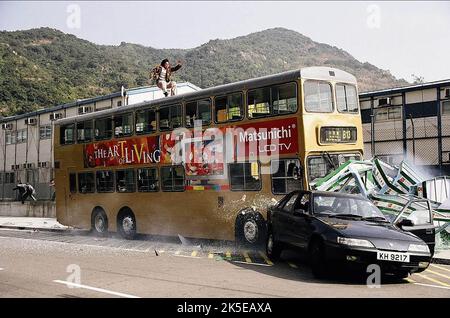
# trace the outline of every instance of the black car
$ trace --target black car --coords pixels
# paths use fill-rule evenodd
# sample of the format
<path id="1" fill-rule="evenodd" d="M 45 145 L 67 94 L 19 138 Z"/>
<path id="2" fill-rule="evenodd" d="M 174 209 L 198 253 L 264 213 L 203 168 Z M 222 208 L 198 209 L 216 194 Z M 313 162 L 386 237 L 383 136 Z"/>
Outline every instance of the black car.
<path id="1" fill-rule="evenodd" d="M 422 238 L 413 233 L 415 230 L 411 220 L 405 219 L 395 225 L 388 221 L 380 210 L 369 200 L 359 195 L 312 191 L 295 191 L 288 194 L 268 211 L 268 231 L 266 249 L 267 255 L 274 260 L 278 258 L 282 250 L 287 247 L 293 247 L 307 252 L 314 276 L 320 277 L 327 273 L 331 265 L 355 266 L 361 269 L 366 269 L 369 264 L 379 264 L 383 274 L 393 274 L 398 277 L 406 277 L 409 273 L 420 272 L 427 268 L 431 260 L 432 255 L 429 247 Z M 426 233 L 427 237 L 423 237 L 427 242 L 432 239 L 434 244 L 434 230 L 431 224 L 431 229 L 417 228 L 417 234 Z M 412 230 L 406 231 L 401 228 L 407 226 Z"/>

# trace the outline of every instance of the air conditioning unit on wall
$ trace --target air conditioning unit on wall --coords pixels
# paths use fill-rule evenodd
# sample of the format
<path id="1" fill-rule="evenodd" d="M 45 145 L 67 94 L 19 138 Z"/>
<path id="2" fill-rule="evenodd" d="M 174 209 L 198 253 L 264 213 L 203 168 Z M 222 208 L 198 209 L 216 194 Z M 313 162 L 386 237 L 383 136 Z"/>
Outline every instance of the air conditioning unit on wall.
<path id="1" fill-rule="evenodd" d="M 63 118 L 63 114 L 61 113 L 54 113 L 50 114 L 50 120 L 52 121 L 57 120 Z"/>
<path id="2" fill-rule="evenodd" d="M 25 120 L 25 125 L 36 125 L 37 121 L 37 119 L 35 118 L 28 118 L 26 119 Z"/>
<path id="3" fill-rule="evenodd" d="M 79 107 L 78 111 L 80 115 L 83 114 L 89 113 L 92 112 L 92 107 L 90 106 L 82 106 L 80 107 Z"/>
<path id="4" fill-rule="evenodd" d="M 382 98 L 378 99 L 378 106 L 386 106 L 391 105 L 391 98 L 389 97 L 385 97 L 387 98 Z"/>
<path id="5" fill-rule="evenodd" d="M 5 130 L 12 130 L 13 128 L 13 123 L 3 123 L 2 125 L 2 129 Z"/>

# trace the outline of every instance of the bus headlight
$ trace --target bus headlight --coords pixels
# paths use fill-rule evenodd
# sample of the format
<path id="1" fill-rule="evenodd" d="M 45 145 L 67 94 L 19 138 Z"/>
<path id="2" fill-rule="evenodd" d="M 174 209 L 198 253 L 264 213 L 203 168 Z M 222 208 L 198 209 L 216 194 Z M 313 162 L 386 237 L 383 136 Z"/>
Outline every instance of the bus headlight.
<path id="1" fill-rule="evenodd" d="M 408 251 L 410 252 L 414 252 L 429 253 L 430 251 L 428 245 L 424 244 L 410 244 L 409 247 Z"/>
<path id="2" fill-rule="evenodd" d="M 338 243 L 344 245 L 355 247 L 360 247 L 373 248 L 375 247 L 371 242 L 367 240 L 350 238 L 338 237 L 337 240 Z"/>

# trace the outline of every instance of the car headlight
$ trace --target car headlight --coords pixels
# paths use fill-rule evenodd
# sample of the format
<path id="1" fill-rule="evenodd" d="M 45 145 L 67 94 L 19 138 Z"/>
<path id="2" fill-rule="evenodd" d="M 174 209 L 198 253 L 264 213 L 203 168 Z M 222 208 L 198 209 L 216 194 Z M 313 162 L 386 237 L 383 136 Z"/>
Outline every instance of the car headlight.
<path id="1" fill-rule="evenodd" d="M 338 243 L 341 244 L 349 246 L 358 247 L 362 247 L 373 248 L 375 247 L 370 241 L 361 239 L 348 238 L 342 237 L 338 237 L 337 240 Z"/>
<path id="2" fill-rule="evenodd" d="M 429 253 L 430 251 L 428 245 L 424 244 L 410 244 L 409 247 L 408 251 L 411 252 L 418 252 Z"/>

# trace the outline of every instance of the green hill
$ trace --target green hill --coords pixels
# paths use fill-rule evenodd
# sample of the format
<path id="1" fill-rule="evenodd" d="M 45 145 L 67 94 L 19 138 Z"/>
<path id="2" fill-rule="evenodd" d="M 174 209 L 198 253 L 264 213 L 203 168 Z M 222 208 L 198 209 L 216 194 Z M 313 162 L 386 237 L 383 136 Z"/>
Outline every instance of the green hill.
<path id="1" fill-rule="evenodd" d="M 350 72 L 358 78 L 361 91 L 391 87 L 407 84 L 404 80 L 398 80 L 387 71 L 378 68 L 368 63 L 361 63 L 344 50 L 325 44 L 315 42 L 299 33 L 281 28 L 271 29 L 227 40 L 212 40 L 198 47 L 190 49 L 157 49 L 123 42 L 118 46 L 99 45 L 53 29 L 42 28 L 24 31 L 0 32 L 0 112 L 3 116 L 22 113 L 44 107 L 48 107 L 82 98 L 86 98 L 118 91 L 121 85 L 128 87 L 149 85 L 149 70 L 167 56 L 173 62 L 181 58 L 185 66 L 176 75 L 177 81 L 189 81 L 201 87 L 207 87 L 313 65 L 333 66 Z"/>

